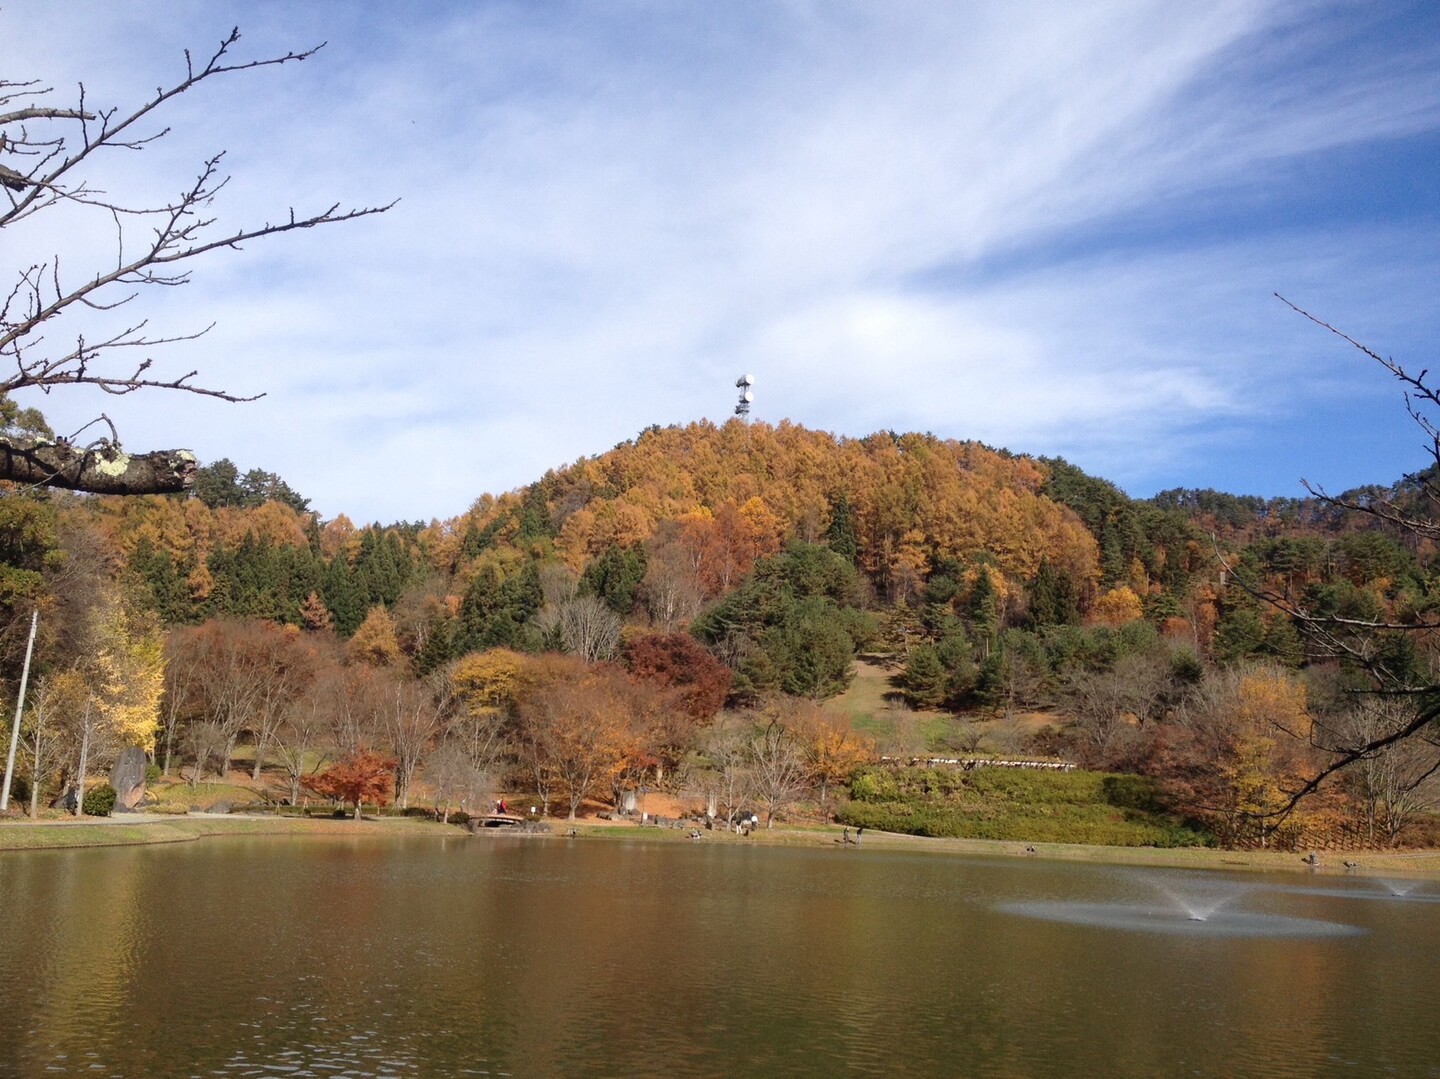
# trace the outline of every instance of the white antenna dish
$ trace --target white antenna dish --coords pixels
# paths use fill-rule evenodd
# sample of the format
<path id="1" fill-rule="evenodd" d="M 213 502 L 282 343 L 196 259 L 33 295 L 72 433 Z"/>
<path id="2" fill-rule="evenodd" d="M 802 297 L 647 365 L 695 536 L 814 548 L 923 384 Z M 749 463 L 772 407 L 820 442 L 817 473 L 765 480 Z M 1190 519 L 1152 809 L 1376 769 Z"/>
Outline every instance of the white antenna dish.
<path id="1" fill-rule="evenodd" d="M 746 374 L 737 379 L 735 385 L 738 387 L 746 387 L 754 384 L 754 376 L 750 374 Z"/>

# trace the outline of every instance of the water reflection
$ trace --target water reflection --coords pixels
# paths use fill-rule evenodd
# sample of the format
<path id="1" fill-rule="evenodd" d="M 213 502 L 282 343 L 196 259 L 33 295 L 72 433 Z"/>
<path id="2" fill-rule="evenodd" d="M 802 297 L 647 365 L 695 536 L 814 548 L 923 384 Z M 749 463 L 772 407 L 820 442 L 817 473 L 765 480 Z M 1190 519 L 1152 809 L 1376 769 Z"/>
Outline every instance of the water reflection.
<path id="1" fill-rule="evenodd" d="M 0 942 L 0 978 L 19 989 L 0 1017 L 0 1056 L 20 1075 L 776 1075 L 1308 1075 L 1357 1059 L 1377 1071 L 1423 1075 L 1440 1053 L 1426 1003 L 1440 946 L 1440 905 L 1390 896 L 1371 880 L 1296 885 L 1297 878 L 1125 870 L 896 852 L 482 838 L 395 841 L 347 839 L 238 839 L 143 850 L 0 855 L 0 906 L 9 921 Z M 115 900 L 81 918 L 100 894 Z"/>

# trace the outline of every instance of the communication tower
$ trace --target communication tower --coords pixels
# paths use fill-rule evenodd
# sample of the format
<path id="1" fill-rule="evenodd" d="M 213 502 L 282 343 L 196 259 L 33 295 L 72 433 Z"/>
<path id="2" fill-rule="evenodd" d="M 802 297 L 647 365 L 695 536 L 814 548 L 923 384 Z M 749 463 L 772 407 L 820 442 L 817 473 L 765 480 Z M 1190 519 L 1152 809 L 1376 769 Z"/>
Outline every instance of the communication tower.
<path id="1" fill-rule="evenodd" d="M 754 383 L 754 375 L 746 374 L 736 380 L 735 386 L 740 390 L 739 399 L 734 410 L 736 416 L 747 417 L 754 398 L 752 387 Z"/>

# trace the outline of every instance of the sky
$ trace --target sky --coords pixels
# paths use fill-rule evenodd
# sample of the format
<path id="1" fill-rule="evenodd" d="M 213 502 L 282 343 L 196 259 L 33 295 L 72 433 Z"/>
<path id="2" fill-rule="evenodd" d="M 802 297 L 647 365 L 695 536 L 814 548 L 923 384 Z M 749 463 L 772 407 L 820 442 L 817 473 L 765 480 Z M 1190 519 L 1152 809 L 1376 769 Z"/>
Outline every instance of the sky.
<path id="1" fill-rule="evenodd" d="M 161 391 L 116 399 L 65 389 L 35 400 L 62 434 L 105 412 L 131 451 L 179 447 L 279 474 L 327 520 L 343 513 L 357 523 L 455 518 L 483 494 L 511 490 L 659 425 L 731 418 L 739 375 L 754 374 L 752 421 L 795 423 L 847 437 L 912 430 L 1067 460 L 1141 498 L 1176 486 L 1298 498 L 1303 479 L 1332 491 L 1391 481 L 1426 464 L 1424 441 L 1388 373 L 1275 298 L 1276 292 L 1414 371 L 1433 366 L 1440 327 L 1440 4 L 1292 0 L 974 3 L 826 0 L 449 2 L 0 0 L 0 49 L 9 79 L 40 79 L 67 105 L 82 81 L 89 101 L 128 105 L 182 75 L 186 48 L 199 59 L 238 24 L 238 56 L 260 58 L 326 42 L 314 59 L 207 83 L 154 114 L 165 139 L 100 161 L 94 182 L 133 203 L 177 193 L 218 150 L 231 180 L 212 208 L 221 230 L 325 208 L 397 204 L 385 215 L 255 243 L 199 262 L 187 286 L 141 294 L 124 313 L 168 334 L 215 326 L 201 339 L 154 350 L 155 371 L 261 399 L 241 405 Z M 56 214 L 6 232 L 7 262 L 54 256 L 77 279 L 116 258 L 110 219 Z"/>

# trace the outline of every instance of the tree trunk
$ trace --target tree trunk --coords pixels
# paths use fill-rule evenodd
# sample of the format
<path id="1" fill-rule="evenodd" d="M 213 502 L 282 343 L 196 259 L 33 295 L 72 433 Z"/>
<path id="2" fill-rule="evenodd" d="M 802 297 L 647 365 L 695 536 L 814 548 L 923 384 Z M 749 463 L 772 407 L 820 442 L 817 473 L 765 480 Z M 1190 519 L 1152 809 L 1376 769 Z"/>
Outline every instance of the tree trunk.
<path id="1" fill-rule="evenodd" d="M 37 726 L 36 737 L 35 766 L 32 771 L 29 811 L 29 815 L 32 820 L 38 819 L 38 808 L 40 781 L 41 780 L 40 769 L 41 751 L 40 732 Z"/>
<path id="2" fill-rule="evenodd" d="M 190 486 L 197 466 L 196 456 L 188 450 L 167 450 L 132 456 L 113 446 L 91 449 L 34 437 L 0 436 L 0 479 L 103 494 L 132 495 L 182 492 Z"/>
<path id="3" fill-rule="evenodd" d="M 88 754 L 90 734 L 90 725 L 91 699 L 87 698 L 84 718 L 78 771 L 76 779 L 76 801 L 74 814 L 77 818 L 84 815 L 83 801 L 85 789 L 85 779 L 88 760 Z"/>

